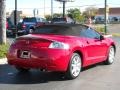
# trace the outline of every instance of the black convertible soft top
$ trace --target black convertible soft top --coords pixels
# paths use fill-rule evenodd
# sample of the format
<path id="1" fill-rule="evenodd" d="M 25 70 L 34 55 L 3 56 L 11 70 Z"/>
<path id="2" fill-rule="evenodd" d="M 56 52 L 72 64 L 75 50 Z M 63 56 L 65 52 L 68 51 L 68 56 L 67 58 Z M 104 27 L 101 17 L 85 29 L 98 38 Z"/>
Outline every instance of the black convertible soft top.
<path id="1" fill-rule="evenodd" d="M 71 35 L 76 36 L 80 35 L 80 31 L 85 29 L 85 31 L 88 27 L 89 26 L 78 24 L 47 24 L 49 25 L 44 25 L 36 28 L 36 30 L 32 33 L 37 34 L 50 34 L 63 35 Z"/>

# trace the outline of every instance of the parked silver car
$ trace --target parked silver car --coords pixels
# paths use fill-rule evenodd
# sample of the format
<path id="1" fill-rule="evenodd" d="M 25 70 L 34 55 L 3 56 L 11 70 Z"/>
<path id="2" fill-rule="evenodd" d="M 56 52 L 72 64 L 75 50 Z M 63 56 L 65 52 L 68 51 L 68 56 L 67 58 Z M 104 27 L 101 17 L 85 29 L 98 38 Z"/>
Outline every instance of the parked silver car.
<path id="1" fill-rule="evenodd" d="M 65 18 L 61 17 L 54 17 L 56 18 L 52 18 L 51 23 L 57 24 L 60 23 L 58 24 L 63 23 L 75 24 L 75 21 L 69 17 L 63 17 Z"/>

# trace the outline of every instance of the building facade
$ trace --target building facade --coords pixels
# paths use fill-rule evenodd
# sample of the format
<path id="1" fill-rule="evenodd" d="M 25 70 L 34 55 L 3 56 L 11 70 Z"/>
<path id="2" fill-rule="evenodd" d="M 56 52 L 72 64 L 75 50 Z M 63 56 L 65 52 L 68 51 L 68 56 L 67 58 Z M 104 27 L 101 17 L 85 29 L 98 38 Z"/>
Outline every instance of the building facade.
<path id="1" fill-rule="evenodd" d="M 120 23 L 120 7 L 116 8 L 109 8 L 109 11 L 107 15 L 108 21 L 109 23 L 116 22 Z M 99 23 L 102 22 L 100 23 L 104 22 L 105 10 L 104 8 L 99 8 L 98 13 L 95 17 L 95 21 Z"/>

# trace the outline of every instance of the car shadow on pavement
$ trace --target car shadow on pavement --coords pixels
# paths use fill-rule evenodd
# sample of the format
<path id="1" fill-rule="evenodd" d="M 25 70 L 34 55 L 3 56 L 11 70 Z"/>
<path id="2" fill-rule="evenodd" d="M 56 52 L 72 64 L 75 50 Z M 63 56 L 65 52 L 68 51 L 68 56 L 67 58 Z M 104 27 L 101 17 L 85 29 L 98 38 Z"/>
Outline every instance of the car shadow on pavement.
<path id="1" fill-rule="evenodd" d="M 93 69 L 98 66 L 108 66 L 103 63 L 105 62 L 100 62 L 95 64 L 82 68 L 81 72 L 86 71 L 90 69 Z"/>
<path id="2" fill-rule="evenodd" d="M 61 81 L 70 80 L 66 78 L 65 78 L 63 74 L 62 73 L 54 72 L 42 72 L 38 70 L 31 70 L 27 72 L 19 72 L 13 67 L 7 64 L 5 65 L 0 65 L 0 84 L 37 84 L 44 83 L 48 83 L 52 81 Z M 87 68 L 83 68 L 81 72 L 83 72 L 90 69 L 90 70 L 95 68 L 96 67 L 100 65 L 100 66 L 104 66 L 104 65 L 103 63 L 99 63 L 91 66 L 85 67 Z"/>
<path id="3" fill-rule="evenodd" d="M 7 65 L 0 65 L 0 84 L 34 84 L 47 83 L 51 81 L 64 81 L 65 79 L 62 75 L 54 72 L 55 73 L 49 72 L 42 72 L 38 70 L 31 70 L 28 72 L 19 72 L 14 68 L 6 64 Z"/>

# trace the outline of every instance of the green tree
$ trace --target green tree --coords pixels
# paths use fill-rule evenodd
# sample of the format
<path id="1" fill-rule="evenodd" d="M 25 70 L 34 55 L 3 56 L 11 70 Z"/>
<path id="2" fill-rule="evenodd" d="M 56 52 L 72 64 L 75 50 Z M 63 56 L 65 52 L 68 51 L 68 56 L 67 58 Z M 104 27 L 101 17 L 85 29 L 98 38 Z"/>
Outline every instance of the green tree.
<path id="1" fill-rule="evenodd" d="M 53 17 L 62 17 L 62 14 L 60 13 L 55 13 L 54 12 Z M 45 16 L 46 20 L 50 21 L 52 19 L 51 15 L 47 15 Z"/>
<path id="2" fill-rule="evenodd" d="M 78 22 L 84 21 L 84 16 L 82 16 L 81 11 L 79 9 L 75 8 L 76 9 L 71 9 L 67 10 L 68 15 L 67 13 L 67 15 L 73 19 Z"/>
<path id="3" fill-rule="evenodd" d="M 60 13 L 55 13 L 54 12 L 53 17 L 62 17 L 62 14 Z"/>
<path id="4" fill-rule="evenodd" d="M 83 13 L 83 14 L 86 18 L 91 17 L 92 19 L 96 16 L 98 12 L 98 8 L 96 7 L 87 7 Z"/>
<path id="5" fill-rule="evenodd" d="M 0 0 L 0 44 L 6 44 L 6 6 L 5 3 L 6 5 L 6 0 Z"/>
<path id="6" fill-rule="evenodd" d="M 51 15 L 45 15 L 46 20 L 49 21 L 52 19 Z"/>

